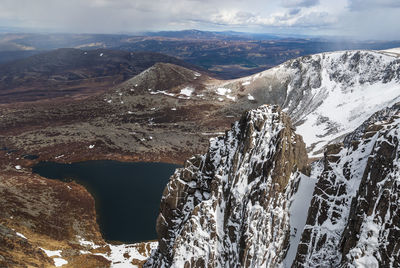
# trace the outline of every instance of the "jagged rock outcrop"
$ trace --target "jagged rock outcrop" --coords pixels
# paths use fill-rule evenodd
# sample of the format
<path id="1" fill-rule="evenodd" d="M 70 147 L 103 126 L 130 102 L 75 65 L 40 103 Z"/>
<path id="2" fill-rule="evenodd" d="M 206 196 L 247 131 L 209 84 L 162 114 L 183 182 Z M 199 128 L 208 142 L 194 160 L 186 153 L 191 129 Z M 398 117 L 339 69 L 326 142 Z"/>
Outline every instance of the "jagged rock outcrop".
<path id="1" fill-rule="evenodd" d="M 160 213 L 157 223 L 159 246 L 146 263 L 148 267 L 400 267 L 400 209 L 398 205 L 400 188 L 400 102 L 374 114 L 353 132 L 344 138 L 344 142 L 328 146 L 322 159 L 312 164 L 312 169 L 308 170 L 305 147 L 300 136 L 294 133 L 288 116 L 276 106 L 264 106 L 246 113 L 223 137 L 212 140 L 207 154 L 191 158 L 182 169 L 176 170 L 163 194 Z M 308 214 L 304 220 L 298 214 Z"/>
<path id="2" fill-rule="evenodd" d="M 208 152 L 204 155 L 194 157 L 188 160 L 183 168 L 176 171 L 164 191 L 157 226 L 159 246 L 147 263 L 147 267 L 238 267 L 275 266 L 283 262 L 287 251 L 290 237 L 289 214 L 290 198 L 296 190 L 301 172 L 308 173 L 307 158 L 305 146 L 300 136 L 294 133 L 289 117 L 276 106 L 263 106 L 246 113 L 224 136 L 212 140 Z"/>
<path id="3" fill-rule="evenodd" d="M 400 209 L 398 205 L 400 188 L 400 150 L 399 146 L 400 128 L 400 105 L 396 104 L 375 114 L 356 130 L 345 138 L 345 144 L 332 145 L 327 148 L 324 158 L 317 166 L 322 169 L 315 188 L 306 224 L 298 250 L 294 266 L 299 267 L 396 267 L 400 267 Z"/>

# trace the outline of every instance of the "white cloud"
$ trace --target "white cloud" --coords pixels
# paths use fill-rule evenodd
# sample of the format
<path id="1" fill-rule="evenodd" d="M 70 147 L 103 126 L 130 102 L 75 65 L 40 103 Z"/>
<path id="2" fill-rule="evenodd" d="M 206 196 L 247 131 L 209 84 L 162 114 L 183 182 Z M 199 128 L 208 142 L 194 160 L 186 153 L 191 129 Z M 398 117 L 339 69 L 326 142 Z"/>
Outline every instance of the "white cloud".
<path id="1" fill-rule="evenodd" d="M 285 7 L 309 7 L 314 6 L 318 4 L 319 4 L 319 0 L 282 0 L 282 5 Z"/>
<path id="2" fill-rule="evenodd" d="M 349 0 L 349 8 L 354 11 L 367 10 L 372 10 L 382 8 L 400 8 L 400 1 L 398 0 Z"/>
<path id="3" fill-rule="evenodd" d="M 46 28 L 62 31 L 79 32 L 113 33 L 122 32 L 137 32 L 151 30 L 175 30 L 193 28 L 208 30 L 234 30 L 266 32 L 277 32 L 281 31 L 308 34 L 308 33 L 345 35 L 374 36 L 378 38 L 395 38 L 399 31 L 398 14 L 399 0 L 251 0 L 135 0 L 34 0 L 0 0 L 0 22 L 4 25 L 9 25 L 23 27 Z M 372 27 L 372 22 L 378 25 Z M 378 26 L 383 30 L 379 31 Z"/>

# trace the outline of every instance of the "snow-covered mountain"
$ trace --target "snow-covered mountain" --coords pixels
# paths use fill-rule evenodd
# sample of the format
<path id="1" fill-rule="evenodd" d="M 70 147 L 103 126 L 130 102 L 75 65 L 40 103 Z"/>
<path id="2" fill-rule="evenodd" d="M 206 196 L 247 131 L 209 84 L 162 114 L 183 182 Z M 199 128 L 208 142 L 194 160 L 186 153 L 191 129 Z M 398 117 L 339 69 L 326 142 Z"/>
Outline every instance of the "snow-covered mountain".
<path id="1" fill-rule="evenodd" d="M 222 86 L 226 88 L 235 88 L 238 95 L 241 89 L 259 104 L 263 103 L 280 105 L 291 117 L 297 129 L 297 133 L 302 135 L 307 146 L 310 156 L 322 156 L 323 148 L 328 144 L 342 139 L 345 135 L 353 130 L 375 112 L 400 101 L 400 58 L 393 53 L 369 51 L 343 51 L 339 52 L 325 53 L 298 58 L 287 62 L 277 67 L 246 78 L 228 82 Z"/>
<path id="2" fill-rule="evenodd" d="M 373 52 L 338 52 L 321 54 L 299 59 L 287 64 L 290 75 L 287 90 L 287 96 L 282 106 L 293 119 L 299 133 L 304 139 L 312 154 L 321 155 L 323 149 L 326 144 L 336 141 L 353 130 L 375 112 L 394 104 L 400 100 L 400 60 L 395 57 Z"/>
<path id="3" fill-rule="evenodd" d="M 148 267 L 398 267 L 400 258 L 400 223 L 399 216 L 400 166 L 399 149 L 400 127 L 400 103 L 374 114 L 353 132 L 346 136 L 343 143 L 328 146 L 323 158 L 309 166 L 304 143 L 299 135 L 295 134 L 288 116 L 276 106 L 262 106 L 245 114 L 224 136 L 211 140 L 207 154 L 190 158 L 182 169 L 178 169 L 169 182 L 163 194 L 160 213 L 157 222 L 159 246 L 152 254 L 147 263 Z"/>
<path id="4" fill-rule="evenodd" d="M 184 102 L 190 106 L 192 102 L 209 103 L 220 108 L 214 111 L 208 111 L 211 120 L 227 117 L 239 117 L 245 110 L 254 109 L 263 104 L 278 104 L 292 118 L 293 124 L 297 129 L 297 133 L 303 136 L 310 157 L 322 157 L 324 146 L 341 140 L 374 113 L 399 101 L 400 101 L 400 55 L 389 51 L 340 51 L 306 56 L 291 60 L 276 67 L 251 76 L 233 80 L 217 80 L 202 74 L 169 64 L 159 64 L 145 71 L 128 82 L 125 90 L 128 94 L 131 88 L 150 94 L 159 95 Z M 119 103 L 121 96 L 107 96 L 106 100 L 116 99 Z M 129 99 L 121 101 L 129 104 Z"/>
<path id="5" fill-rule="evenodd" d="M 297 188 L 300 179 L 307 171 L 307 156 L 304 144 L 300 136 L 294 134 L 289 118 L 276 106 L 264 106 L 245 114 L 224 137 L 213 139 L 207 154 L 189 159 L 183 168 L 176 171 L 165 189 L 161 203 L 161 211 L 157 221 L 157 230 L 159 237 L 159 247 L 148 262 L 148 267 L 221 267 L 258 266 L 262 265 L 275 266 L 284 260 L 290 237 L 290 201 Z"/>
<path id="6" fill-rule="evenodd" d="M 399 145 L 400 131 L 400 103 L 376 113 L 355 131 L 346 137 L 344 144 L 331 145 L 327 148 L 324 158 L 314 165 L 314 169 L 319 170 L 312 200 L 303 234 L 294 265 L 302 267 L 314 267 L 319 265 L 325 267 L 400 267 L 400 224 L 399 217 L 400 209 L 398 205 L 400 201 L 400 149 Z"/>

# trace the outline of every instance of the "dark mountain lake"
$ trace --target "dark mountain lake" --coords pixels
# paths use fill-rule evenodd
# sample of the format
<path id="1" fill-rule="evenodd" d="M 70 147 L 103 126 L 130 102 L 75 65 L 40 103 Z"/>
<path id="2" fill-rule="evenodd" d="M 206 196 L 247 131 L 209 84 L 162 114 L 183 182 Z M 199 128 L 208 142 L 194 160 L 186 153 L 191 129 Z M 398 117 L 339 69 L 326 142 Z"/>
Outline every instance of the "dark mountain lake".
<path id="1" fill-rule="evenodd" d="M 69 164 L 63 164 L 51 162 L 41 162 L 33 167 L 33 172 L 47 178 L 65 181 L 69 181 L 73 180 L 85 186 L 88 191 L 93 195 L 95 199 L 98 218 L 97 220 L 104 238 L 110 241 L 119 241 L 127 243 L 156 239 L 155 223 L 159 211 L 159 207 L 162 193 L 170 177 L 174 172 L 178 165 L 162 163 L 130 163 L 114 161 L 88 161 Z"/>

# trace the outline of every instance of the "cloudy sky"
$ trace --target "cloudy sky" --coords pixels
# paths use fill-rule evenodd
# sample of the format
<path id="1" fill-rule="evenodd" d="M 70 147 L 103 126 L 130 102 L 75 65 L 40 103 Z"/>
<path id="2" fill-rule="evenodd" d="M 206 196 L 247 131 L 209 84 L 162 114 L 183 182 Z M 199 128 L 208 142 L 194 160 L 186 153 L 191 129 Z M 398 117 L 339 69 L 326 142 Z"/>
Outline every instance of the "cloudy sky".
<path id="1" fill-rule="evenodd" d="M 231 30 L 253 32 L 274 33 L 348 36 L 364 39 L 400 39 L 400 0 L 0 0 L 0 27 L 18 27 L 51 31 L 89 33 L 112 33 L 169 30 L 195 29 L 224 31 Z"/>

